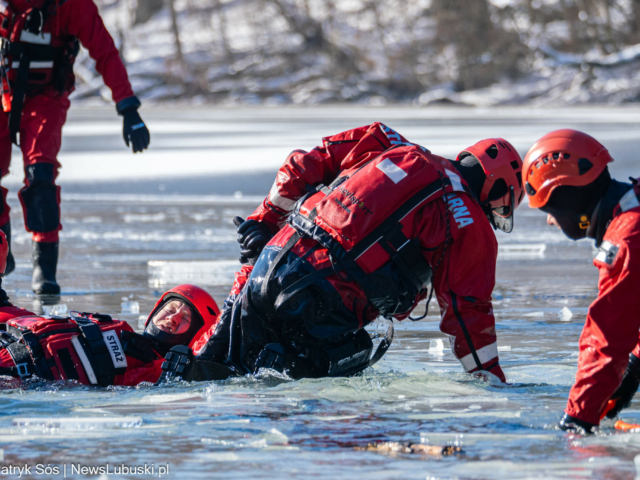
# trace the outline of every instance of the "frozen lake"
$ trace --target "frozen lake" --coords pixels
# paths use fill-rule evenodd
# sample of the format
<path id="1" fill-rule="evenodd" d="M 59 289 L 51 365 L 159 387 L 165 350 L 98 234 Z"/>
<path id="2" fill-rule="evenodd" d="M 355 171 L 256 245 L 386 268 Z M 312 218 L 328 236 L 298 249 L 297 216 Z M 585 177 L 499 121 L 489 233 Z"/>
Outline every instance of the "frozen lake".
<path id="1" fill-rule="evenodd" d="M 94 389 L 70 384 L 32 384 L 19 388 L 5 381 L 0 392 L 0 449 L 4 449 L 4 464 L 67 465 L 67 478 L 99 478 L 70 471 L 70 465 L 156 465 L 170 465 L 169 478 L 230 478 L 431 479 L 598 478 L 633 479 L 636 474 L 633 459 L 640 451 L 640 435 L 615 432 L 612 421 L 603 422 L 604 435 L 585 439 L 555 430 L 576 371 L 577 343 L 588 306 L 597 293 L 597 271 L 591 264 L 594 253 L 591 242 L 572 243 L 545 222 L 545 216 L 524 206 L 517 212 L 514 233 L 499 235 L 500 251 L 494 300 L 501 364 L 512 386 L 493 386 L 465 376 L 438 327 L 439 317 L 435 300 L 425 321 L 396 323 L 396 340 L 383 360 L 360 377 L 290 382 L 270 377 L 156 387 Z M 555 128 L 578 128 L 602 140 L 616 159 L 610 170 L 620 180 L 640 175 L 637 159 L 640 148 L 640 111 L 636 108 L 535 109 L 387 108 L 197 109 L 186 107 L 142 110 L 152 132 L 152 151 L 132 157 L 123 147 L 119 120 L 111 109 L 76 109 L 71 112 L 60 157 L 63 225 L 59 277 L 63 292 L 59 302 L 74 310 L 101 311 L 129 321 L 137 330 L 139 317 L 147 314 L 163 291 L 178 283 L 195 283 L 207 288 L 221 305 L 229 290 L 239 254 L 231 217 L 249 215 L 269 189 L 276 169 L 291 150 L 319 145 L 322 137 L 379 120 L 438 154 L 449 156 L 487 136 L 503 136 L 524 153 L 535 139 Z M 30 237 L 22 228 L 22 213 L 16 198 L 22 167 L 17 156 L 9 180 L 17 269 L 4 282 L 16 304 L 31 309 L 43 308 L 30 292 Z M 356 451 L 354 447 L 375 441 L 421 441 L 429 444 L 462 446 L 463 453 L 452 458 Z M 636 403 L 622 417 L 640 423 L 640 410 Z M 124 305 L 124 301 L 139 303 L 139 315 Z M 147 478 L 151 475 L 115 475 L 107 478 Z"/>

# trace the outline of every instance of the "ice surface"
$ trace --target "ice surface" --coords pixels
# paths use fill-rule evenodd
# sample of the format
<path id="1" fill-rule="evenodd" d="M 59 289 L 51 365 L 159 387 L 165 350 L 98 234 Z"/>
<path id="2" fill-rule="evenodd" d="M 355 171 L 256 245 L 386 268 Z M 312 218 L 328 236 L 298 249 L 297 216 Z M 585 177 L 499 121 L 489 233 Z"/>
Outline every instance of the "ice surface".
<path id="1" fill-rule="evenodd" d="M 174 285 L 186 283 L 200 285 L 229 285 L 233 283 L 235 277 L 235 273 L 240 270 L 240 263 L 236 260 L 220 260 L 216 261 L 148 261 L 148 277 L 149 285 L 156 287 L 162 287 L 166 285 Z"/>
<path id="2" fill-rule="evenodd" d="M 429 353 L 433 355 L 443 355 L 444 353 L 444 344 L 442 339 L 433 339 L 435 340 L 430 340 L 429 349 Z"/>
<path id="3" fill-rule="evenodd" d="M 523 257 L 543 257 L 547 247 L 545 243 L 531 244 L 517 243 L 519 244 L 499 244 L 498 251 L 499 256 L 508 258 Z"/>
<path id="4" fill-rule="evenodd" d="M 121 416 L 119 417 L 36 417 L 17 417 L 12 420 L 12 425 L 17 427 L 28 428 L 35 428 L 40 427 L 46 429 L 77 430 L 93 430 L 119 428 L 132 428 L 142 426 L 142 418 L 135 416 Z"/>
<path id="5" fill-rule="evenodd" d="M 139 314 L 140 310 L 140 306 L 138 302 L 136 301 L 129 300 L 125 300 L 125 301 L 121 303 L 121 313 L 124 314 Z"/>
<path id="6" fill-rule="evenodd" d="M 57 304 L 53 305 L 41 305 L 45 315 L 58 316 L 64 316 L 68 314 L 68 308 L 66 304 Z"/>
<path id="7" fill-rule="evenodd" d="M 572 311 L 567 307 L 563 307 L 558 313 L 558 318 L 562 321 L 569 321 L 572 319 L 573 315 Z"/>

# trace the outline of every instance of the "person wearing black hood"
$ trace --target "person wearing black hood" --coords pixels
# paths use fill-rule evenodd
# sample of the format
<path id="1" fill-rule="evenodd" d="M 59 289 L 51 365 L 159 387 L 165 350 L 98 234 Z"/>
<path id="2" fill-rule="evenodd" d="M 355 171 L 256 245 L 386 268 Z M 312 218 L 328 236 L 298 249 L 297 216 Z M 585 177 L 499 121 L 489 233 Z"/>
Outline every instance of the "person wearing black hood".
<path id="1" fill-rule="evenodd" d="M 137 385 L 143 382 L 155 383 L 160 378 L 164 357 L 171 348 L 180 345 L 188 346 L 197 352 L 205 342 L 201 337 L 216 326 L 220 313 L 217 304 L 207 292 L 193 285 L 181 285 L 171 289 L 162 296 L 149 316 L 142 334 L 135 333 L 127 322 L 113 319 L 109 315 L 70 312 L 69 316 L 39 316 L 13 306 L 6 300 L 5 304 L 0 306 L 0 375 L 28 378 L 34 375 L 45 380 L 75 380 L 83 384 L 100 386 L 117 385 Z M 5 239 L 0 231 L 0 240 Z"/>
<path id="2" fill-rule="evenodd" d="M 628 407 L 640 384 L 640 297 L 637 292 L 640 281 L 640 186 L 637 180 L 632 178 L 631 183 L 621 182 L 611 178 L 607 165 L 614 160 L 605 147 L 592 137 L 582 132 L 565 129 L 549 133 L 536 142 L 525 157 L 523 172 L 530 208 L 538 208 L 547 214 L 547 222 L 558 227 L 572 240 L 593 239 L 598 250 L 593 262 L 599 271 L 599 295 L 590 306 L 579 342 L 578 369 L 565 411 L 559 425 L 560 429 L 593 433 L 604 416 L 613 418 L 624 408 Z"/>

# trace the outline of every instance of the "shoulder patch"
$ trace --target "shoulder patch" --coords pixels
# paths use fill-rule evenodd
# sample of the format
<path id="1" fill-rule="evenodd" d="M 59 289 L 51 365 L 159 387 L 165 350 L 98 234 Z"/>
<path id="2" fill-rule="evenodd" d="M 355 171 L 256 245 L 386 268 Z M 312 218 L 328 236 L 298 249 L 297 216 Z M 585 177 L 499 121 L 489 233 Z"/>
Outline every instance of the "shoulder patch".
<path id="1" fill-rule="evenodd" d="M 622 212 L 625 212 L 634 208 L 640 207 L 640 203 L 636 194 L 635 189 L 632 188 L 626 193 L 622 197 L 619 202 L 620 207 Z"/>
<path id="2" fill-rule="evenodd" d="M 612 265 L 616 257 L 619 250 L 619 247 L 605 240 L 601 245 L 594 259 L 608 265 Z"/>

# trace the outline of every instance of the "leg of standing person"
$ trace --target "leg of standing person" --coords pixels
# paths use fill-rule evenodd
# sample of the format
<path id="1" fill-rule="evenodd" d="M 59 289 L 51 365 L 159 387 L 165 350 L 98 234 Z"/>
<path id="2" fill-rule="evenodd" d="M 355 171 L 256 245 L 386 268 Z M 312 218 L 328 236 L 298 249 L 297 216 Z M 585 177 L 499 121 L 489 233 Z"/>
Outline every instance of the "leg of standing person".
<path id="1" fill-rule="evenodd" d="M 60 221 L 60 187 L 55 183 L 60 165 L 57 158 L 61 145 L 62 130 L 70 103 L 67 97 L 54 94 L 48 95 L 42 94 L 27 99 L 23 111 L 20 132 L 20 146 L 23 154 L 25 174 L 25 186 L 20 190 L 19 195 L 23 210 L 26 230 L 32 233 L 32 246 L 33 268 L 32 288 L 35 293 L 56 295 L 61 291 L 56 279 L 58 256 L 59 232 L 62 228 Z"/>

